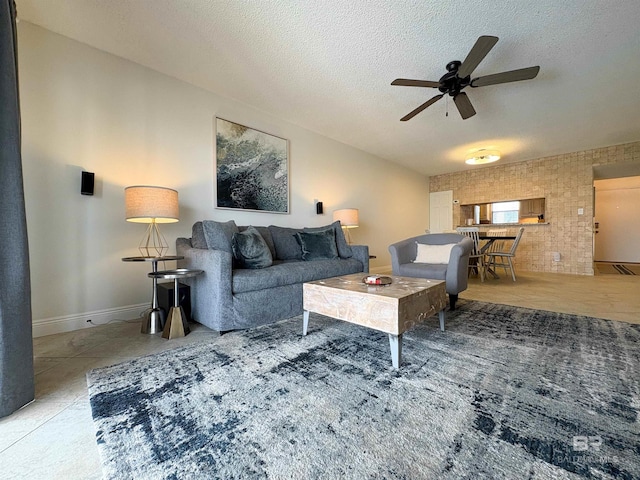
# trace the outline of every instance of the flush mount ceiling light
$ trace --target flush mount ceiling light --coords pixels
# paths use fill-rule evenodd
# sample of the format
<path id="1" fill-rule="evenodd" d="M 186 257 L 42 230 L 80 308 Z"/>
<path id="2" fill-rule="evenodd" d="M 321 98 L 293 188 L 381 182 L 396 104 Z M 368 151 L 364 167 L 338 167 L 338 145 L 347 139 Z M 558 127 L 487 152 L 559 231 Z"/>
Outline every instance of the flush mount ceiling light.
<path id="1" fill-rule="evenodd" d="M 466 164 L 473 165 L 478 165 L 490 163 L 494 162 L 500 159 L 500 152 L 496 150 L 490 150 L 482 149 L 472 153 L 465 161 Z"/>

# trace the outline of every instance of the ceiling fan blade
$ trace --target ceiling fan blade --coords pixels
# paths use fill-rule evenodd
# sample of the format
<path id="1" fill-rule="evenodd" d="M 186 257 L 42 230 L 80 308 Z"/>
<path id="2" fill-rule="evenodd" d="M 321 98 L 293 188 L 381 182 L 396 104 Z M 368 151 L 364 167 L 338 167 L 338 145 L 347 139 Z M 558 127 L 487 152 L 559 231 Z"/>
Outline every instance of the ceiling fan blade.
<path id="1" fill-rule="evenodd" d="M 494 74 L 476 78 L 471 83 L 471 87 L 478 87 L 511 82 L 526 80 L 532 79 L 536 77 L 540 69 L 540 66 L 536 66 Z"/>
<path id="2" fill-rule="evenodd" d="M 463 120 L 475 116 L 476 112 L 469 99 L 465 92 L 463 92 L 453 97 L 454 102 L 460 113 Z"/>
<path id="3" fill-rule="evenodd" d="M 402 79 L 400 78 L 393 81 L 391 85 L 405 86 L 426 87 L 437 88 L 440 86 L 440 82 L 422 80 Z"/>
<path id="4" fill-rule="evenodd" d="M 443 94 L 441 94 L 433 97 L 429 100 L 418 107 L 402 118 L 401 117 L 401 121 L 405 121 L 409 120 L 443 97 Z"/>
<path id="5" fill-rule="evenodd" d="M 458 69 L 458 75 L 461 79 L 470 75 L 498 41 L 498 37 L 492 36 L 480 36 L 467 56 Z"/>

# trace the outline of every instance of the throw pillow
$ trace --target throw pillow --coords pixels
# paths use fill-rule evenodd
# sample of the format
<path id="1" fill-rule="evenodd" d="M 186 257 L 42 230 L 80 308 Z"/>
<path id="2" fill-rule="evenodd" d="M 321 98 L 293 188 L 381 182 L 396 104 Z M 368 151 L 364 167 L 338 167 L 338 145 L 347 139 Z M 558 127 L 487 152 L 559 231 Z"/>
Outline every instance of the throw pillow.
<path id="1" fill-rule="evenodd" d="M 306 228 L 303 229 L 304 232 L 313 232 L 322 231 L 330 228 L 334 228 L 337 250 L 340 258 L 350 258 L 354 255 L 350 246 L 347 242 L 343 231 L 341 225 L 340 221 L 336 221 L 332 223 L 332 224 L 320 227 Z"/>
<path id="2" fill-rule="evenodd" d="M 270 249 L 265 241 L 256 228 L 251 226 L 242 232 L 234 233 L 232 239 L 232 250 L 234 258 L 240 268 L 255 269 L 264 268 L 272 265 L 273 261 Z"/>
<path id="3" fill-rule="evenodd" d="M 206 249 L 208 248 L 205 237 L 204 232 L 203 226 L 201 221 L 197 221 L 192 227 L 192 232 L 191 243 L 193 248 Z"/>
<path id="4" fill-rule="evenodd" d="M 208 220 L 202 221 L 205 240 L 209 249 L 214 249 L 221 250 L 232 253 L 231 242 L 233 234 L 238 232 L 238 228 L 233 220 L 226 222 L 219 222 Z"/>
<path id="5" fill-rule="evenodd" d="M 324 259 L 334 259 L 338 258 L 338 253 L 336 243 L 334 228 L 329 228 L 325 230 L 314 232 L 299 232 L 295 235 L 301 245 L 302 253 L 302 260 L 309 261 Z"/>
<path id="6" fill-rule="evenodd" d="M 421 244 L 416 242 L 417 244 L 417 254 L 414 263 L 439 264 L 448 264 L 449 262 L 450 254 L 452 249 L 456 244 L 433 245 Z"/>
<path id="7" fill-rule="evenodd" d="M 275 247 L 271 233 L 268 227 L 262 226 L 253 226 L 260 234 L 263 238 L 267 244 L 271 253 L 272 258 L 276 258 L 276 252 Z M 249 226 L 238 226 L 239 231 L 242 232 L 246 230 Z"/>
<path id="8" fill-rule="evenodd" d="M 280 227 L 272 225 L 268 227 L 271 233 L 276 253 L 276 258 L 279 260 L 302 260 L 302 250 L 300 245 L 295 236 L 297 233 L 302 231 L 302 229 L 297 229 L 284 227 Z"/>

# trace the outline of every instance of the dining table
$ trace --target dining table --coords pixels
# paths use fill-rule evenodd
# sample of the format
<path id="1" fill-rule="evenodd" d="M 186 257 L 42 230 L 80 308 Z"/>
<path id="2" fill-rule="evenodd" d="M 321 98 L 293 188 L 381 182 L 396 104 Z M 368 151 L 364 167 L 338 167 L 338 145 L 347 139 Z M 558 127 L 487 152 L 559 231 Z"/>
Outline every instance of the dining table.
<path id="1" fill-rule="evenodd" d="M 481 242 L 485 242 L 480 248 L 480 253 L 485 254 L 490 251 L 491 246 L 493 245 L 495 241 L 504 240 L 515 240 L 517 236 L 515 234 L 511 235 L 490 235 L 486 232 L 479 232 L 478 238 Z M 487 267 L 487 272 L 491 274 L 493 278 L 498 279 L 499 277 L 497 273 L 491 268 Z"/>

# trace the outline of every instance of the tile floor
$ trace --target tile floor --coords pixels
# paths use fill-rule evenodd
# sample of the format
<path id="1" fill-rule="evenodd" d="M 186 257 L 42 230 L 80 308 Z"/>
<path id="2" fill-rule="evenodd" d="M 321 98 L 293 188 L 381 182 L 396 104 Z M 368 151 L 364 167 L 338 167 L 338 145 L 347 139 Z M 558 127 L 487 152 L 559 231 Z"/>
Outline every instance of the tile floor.
<path id="1" fill-rule="evenodd" d="M 216 342 L 220 335 L 194 323 L 192 333 L 185 338 L 168 341 L 157 335 L 144 335 L 140 333 L 140 322 L 136 320 L 129 322 L 119 322 L 78 331 L 35 338 L 34 345 L 36 384 L 36 401 L 0 421 L 0 479 L 98 479 L 102 477 L 87 394 L 85 374 L 90 369 L 115 363 L 197 342 Z M 461 298 L 479 300 L 640 323 L 640 276 L 611 275 L 583 276 L 518 272 L 518 282 L 514 283 L 509 279 L 487 280 L 484 284 L 472 277 L 468 289 L 461 294 Z"/>
<path id="2" fill-rule="evenodd" d="M 192 324 L 192 332 L 187 337 L 168 341 L 157 335 L 140 334 L 140 320 L 135 320 L 128 322 L 116 322 L 106 325 L 65 333 L 34 338 L 34 359 L 36 386 L 36 401 L 0 421 L 0 476 L 3 480 L 14 479 L 98 479 L 102 478 L 88 398 L 85 374 L 89 370 L 188 344 L 215 340 L 219 334 L 197 324 Z"/>

